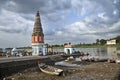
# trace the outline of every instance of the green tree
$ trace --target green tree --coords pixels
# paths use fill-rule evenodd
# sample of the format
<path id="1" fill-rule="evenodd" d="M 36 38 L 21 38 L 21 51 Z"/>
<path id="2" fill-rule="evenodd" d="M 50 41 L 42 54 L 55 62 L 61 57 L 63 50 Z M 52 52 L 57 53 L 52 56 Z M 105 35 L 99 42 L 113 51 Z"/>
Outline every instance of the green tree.
<path id="1" fill-rule="evenodd" d="M 105 45 L 106 44 L 106 40 L 102 39 L 101 38 L 100 43 L 101 45 Z"/>
<path id="2" fill-rule="evenodd" d="M 117 36 L 116 39 L 116 43 L 119 44 L 120 44 L 120 36 Z"/>
<path id="3" fill-rule="evenodd" d="M 100 44 L 100 40 L 98 39 L 96 39 L 96 44 Z"/>

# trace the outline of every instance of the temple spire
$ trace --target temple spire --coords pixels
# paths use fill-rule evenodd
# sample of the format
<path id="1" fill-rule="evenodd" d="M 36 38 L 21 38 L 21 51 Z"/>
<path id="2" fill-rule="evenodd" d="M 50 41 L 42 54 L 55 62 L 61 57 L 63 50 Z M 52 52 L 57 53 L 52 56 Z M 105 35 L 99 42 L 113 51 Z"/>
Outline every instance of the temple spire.
<path id="1" fill-rule="evenodd" d="M 38 10 L 36 14 L 34 26 L 33 33 L 36 33 L 43 34 L 42 26 L 41 23 L 39 11 Z"/>
<path id="2" fill-rule="evenodd" d="M 36 16 L 39 16 L 39 12 L 38 10 Z"/>
<path id="3" fill-rule="evenodd" d="M 46 53 L 45 49 L 46 50 L 44 47 L 44 34 L 42 28 L 40 17 L 39 11 L 38 10 L 35 16 L 35 21 L 32 35 L 32 55 L 42 55 L 46 54 L 45 51 Z"/>

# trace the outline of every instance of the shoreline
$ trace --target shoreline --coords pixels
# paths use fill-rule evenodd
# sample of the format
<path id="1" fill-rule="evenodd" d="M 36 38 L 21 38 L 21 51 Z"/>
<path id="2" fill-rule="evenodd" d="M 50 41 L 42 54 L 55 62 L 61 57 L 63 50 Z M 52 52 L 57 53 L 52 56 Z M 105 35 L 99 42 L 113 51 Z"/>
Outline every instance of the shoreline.
<path id="1" fill-rule="evenodd" d="M 75 45 L 75 48 L 101 48 L 112 47 L 116 47 L 120 48 L 120 47 L 119 43 L 118 45 L 94 45 L 90 44 L 92 45 L 78 45 L 80 46 Z M 53 47 L 55 50 L 57 48 L 62 49 L 65 47 L 61 46 L 59 47 Z"/>
<path id="2" fill-rule="evenodd" d="M 64 70 L 66 74 L 66 76 L 54 76 L 46 74 L 41 72 L 38 67 L 30 68 L 16 74 L 13 74 L 10 76 L 6 78 L 14 78 L 16 80 L 34 80 L 32 79 L 37 80 L 119 80 L 120 78 L 120 64 L 113 63 L 103 62 L 84 62 L 84 65 L 79 67 L 68 67 L 58 66 L 54 66 L 60 68 Z M 79 62 L 78 61 L 77 64 L 82 64 Z M 72 62 L 75 63 L 77 63 L 76 62 Z"/>

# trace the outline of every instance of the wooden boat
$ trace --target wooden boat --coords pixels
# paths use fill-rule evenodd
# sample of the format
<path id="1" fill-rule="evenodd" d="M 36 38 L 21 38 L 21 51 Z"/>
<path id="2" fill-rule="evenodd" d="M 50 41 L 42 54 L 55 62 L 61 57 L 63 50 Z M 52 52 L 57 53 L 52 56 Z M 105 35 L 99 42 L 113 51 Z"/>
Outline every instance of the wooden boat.
<path id="1" fill-rule="evenodd" d="M 40 70 L 45 73 L 47 74 L 56 75 L 60 75 L 63 71 L 64 70 L 56 68 L 52 66 L 51 66 L 41 63 L 42 64 L 38 64 Z"/>

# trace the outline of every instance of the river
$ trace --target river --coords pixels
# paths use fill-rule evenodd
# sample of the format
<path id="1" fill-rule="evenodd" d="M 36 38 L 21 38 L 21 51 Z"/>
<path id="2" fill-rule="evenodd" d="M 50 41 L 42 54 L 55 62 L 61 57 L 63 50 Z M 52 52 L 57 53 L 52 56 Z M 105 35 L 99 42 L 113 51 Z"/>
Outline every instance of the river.
<path id="1" fill-rule="evenodd" d="M 110 47 L 100 48 L 75 48 L 76 51 L 84 52 L 88 52 L 89 54 L 93 56 L 96 55 L 100 56 L 102 58 L 113 58 L 111 57 L 119 58 L 120 60 L 120 53 L 117 53 L 118 50 L 120 50 L 120 48 L 114 47 L 112 47 L 108 46 Z M 55 52 L 63 52 L 64 50 L 65 49 L 61 49 L 57 48 L 52 50 Z"/>

